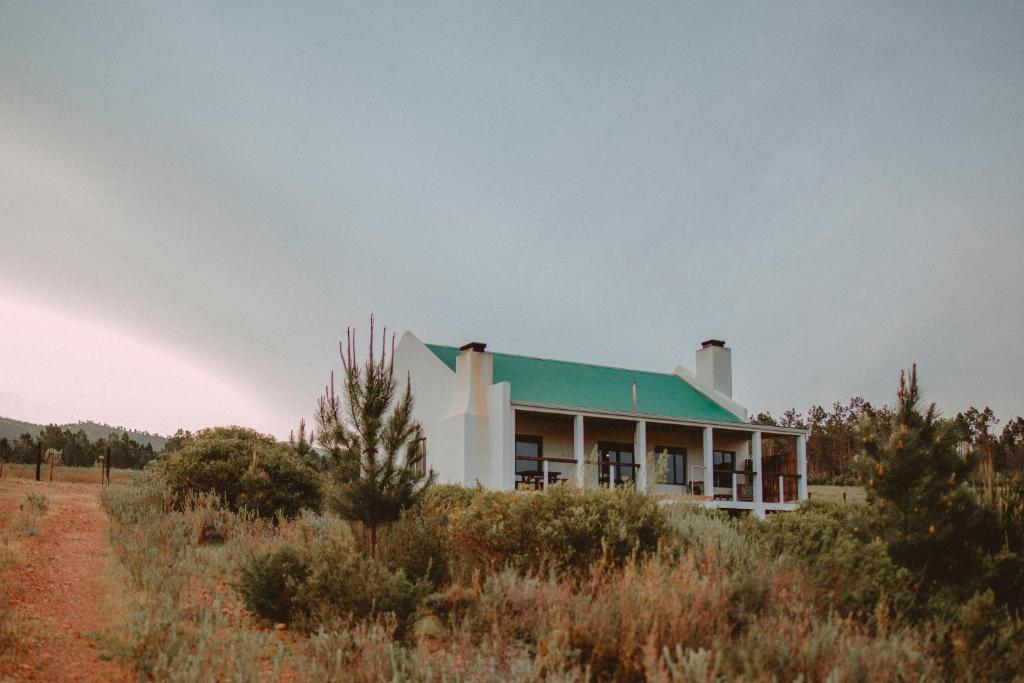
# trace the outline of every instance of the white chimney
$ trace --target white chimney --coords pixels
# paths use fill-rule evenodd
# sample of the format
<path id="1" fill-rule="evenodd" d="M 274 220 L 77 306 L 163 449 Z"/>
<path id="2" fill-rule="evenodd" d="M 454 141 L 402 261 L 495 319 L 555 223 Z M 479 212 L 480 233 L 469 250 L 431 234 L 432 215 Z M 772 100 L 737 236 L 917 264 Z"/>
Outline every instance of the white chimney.
<path id="1" fill-rule="evenodd" d="M 696 373 L 698 381 L 703 387 L 716 391 L 731 399 L 732 395 L 732 383 L 731 350 L 725 346 L 725 342 L 717 339 L 710 339 L 702 342 L 700 349 L 696 350 Z"/>
<path id="2" fill-rule="evenodd" d="M 460 354 L 456 359 L 456 364 L 453 403 L 450 414 L 465 413 L 479 415 L 487 415 L 486 392 L 493 382 L 493 356 L 485 352 L 486 344 L 479 342 L 471 342 L 460 347 Z"/>

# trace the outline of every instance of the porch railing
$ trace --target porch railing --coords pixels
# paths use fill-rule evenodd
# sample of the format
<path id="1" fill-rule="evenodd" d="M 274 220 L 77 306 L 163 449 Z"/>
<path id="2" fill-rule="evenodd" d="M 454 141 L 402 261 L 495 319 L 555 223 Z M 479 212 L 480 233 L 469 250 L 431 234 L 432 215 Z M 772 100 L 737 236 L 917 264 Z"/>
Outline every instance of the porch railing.
<path id="1" fill-rule="evenodd" d="M 539 467 L 535 470 L 516 472 L 517 479 L 515 483 L 517 490 L 541 490 L 547 485 L 558 483 L 566 480 L 559 477 L 559 473 L 550 471 L 549 463 L 557 463 L 578 464 L 575 459 L 537 456 L 515 456 L 515 462 L 537 462 Z"/>
<path id="2" fill-rule="evenodd" d="M 763 485 L 763 500 L 766 502 L 797 502 L 799 493 L 799 484 L 800 476 L 796 474 L 779 474 L 766 476 Z"/>

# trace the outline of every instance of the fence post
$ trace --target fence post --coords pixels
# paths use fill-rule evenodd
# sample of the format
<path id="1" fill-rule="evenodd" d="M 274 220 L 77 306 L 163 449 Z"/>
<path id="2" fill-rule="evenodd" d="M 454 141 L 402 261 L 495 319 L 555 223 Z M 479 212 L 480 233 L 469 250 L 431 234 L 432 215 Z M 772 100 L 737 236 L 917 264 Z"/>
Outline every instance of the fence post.
<path id="1" fill-rule="evenodd" d="M 36 466 L 35 477 L 36 481 L 41 481 L 41 473 L 42 451 L 42 439 L 40 438 L 37 444 L 37 449 Z"/>

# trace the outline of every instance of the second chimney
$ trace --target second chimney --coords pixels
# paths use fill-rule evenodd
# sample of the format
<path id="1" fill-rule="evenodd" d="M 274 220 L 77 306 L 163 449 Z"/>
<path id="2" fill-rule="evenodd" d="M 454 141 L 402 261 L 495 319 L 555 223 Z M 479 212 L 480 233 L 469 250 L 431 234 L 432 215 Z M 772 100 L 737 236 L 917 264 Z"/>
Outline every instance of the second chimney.
<path id="1" fill-rule="evenodd" d="M 696 373 L 699 383 L 706 388 L 716 391 L 731 399 L 732 393 L 731 349 L 725 346 L 725 341 L 714 339 L 703 341 L 700 348 L 696 352 Z"/>

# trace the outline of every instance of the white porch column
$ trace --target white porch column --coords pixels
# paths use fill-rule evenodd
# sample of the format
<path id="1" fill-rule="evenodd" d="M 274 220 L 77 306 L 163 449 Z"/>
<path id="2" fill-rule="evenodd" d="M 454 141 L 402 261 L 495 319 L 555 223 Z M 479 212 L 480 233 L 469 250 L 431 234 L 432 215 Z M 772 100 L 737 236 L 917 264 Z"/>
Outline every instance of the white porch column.
<path id="1" fill-rule="evenodd" d="M 713 457 L 713 428 L 709 426 L 703 428 L 703 444 L 704 478 L 704 496 L 710 496 L 713 500 L 714 494 Z"/>
<path id="2" fill-rule="evenodd" d="M 647 475 L 648 471 L 647 454 L 646 421 L 640 420 L 635 424 L 634 447 L 634 457 L 636 462 L 641 466 L 634 468 L 637 490 L 642 491 L 647 491 Z"/>
<path id="3" fill-rule="evenodd" d="M 574 447 L 574 455 L 576 462 L 576 469 L 577 485 L 581 488 L 585 488 L 585 461 L 584 438 L 584 419 L 583 415 L 578 414 L 574 416 L 574 437 L 573 441 Z"/>
<path id="4" fill-rule="evenodd" d="M 755 508 L 755 513 L 760 517 L 764 517 L 763 498 L 763 490 L 762 451 L 762 435 L 760 431 L 756 431 L 752 433 L 751 446 L 751 450 L 752 464 L 754 472 L 753 483 L 753 500 Z"/>
<path id="5" fill-rule="evenodd" d="M 802 434 L 797 437 L 796 447 L 797 467 L 797 472 L 799 476 L 798 483 L 798 500 L 805 500 L 808 498 L 807 479 L 807 459 L 806 446 L 807 438 L 806 434 Z"/>
<path id="6" fill-rule="evenodd" d="M 488 440 L 489 445 L 488 460 L 488 486 L 500 490 L 513 490 L 515 486 L 515 466 L 514 462 L 515 442 L 515 428 L 516 410 L 510 406 L 510 385 L 507 381 L 492 385 L 487 390 L 486 397 L 488 412 L 489 429 Z"/>

